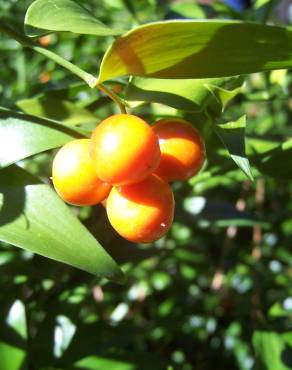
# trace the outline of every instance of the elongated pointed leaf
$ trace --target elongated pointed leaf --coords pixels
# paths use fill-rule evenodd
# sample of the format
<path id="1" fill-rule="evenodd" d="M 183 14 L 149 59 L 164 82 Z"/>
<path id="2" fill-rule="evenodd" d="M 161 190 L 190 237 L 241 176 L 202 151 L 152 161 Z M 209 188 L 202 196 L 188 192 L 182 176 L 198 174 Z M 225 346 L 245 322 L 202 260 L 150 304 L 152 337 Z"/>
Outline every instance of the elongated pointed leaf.
<path id="1" fill-rule="evenodd" d="M 0 171 L 0 240 L 55 260 L 63 262 L 99 276 L 118 281 L 123 280 L 123 274 L 117 265 L 102 247 L 78 220 L 50 187 L 42 183 L 22 169 L 14 165 Z"/>
<path id="2" fill-rule="evenodd" d="M 99 356 L 89 356 L 77 361 L 74 365 L 74 369 L 83 369 L 87 370 L 102 369 L 106 369 L 129 370 L 133 370 L 137 367 L 136 366 L 135 364 L 120 360 L 112 359 Z"/>
<path id="3" fill-rule="evenodd" d="M 116 35 L 121 34 L 121 31 L 110 28 L 105 25 L 97 19 L 86 9 L 74 1 L 68 0 L 35 0 L 30 6 L 27 11 L 25 18 L 25 31 L 28 36 L 36 37 L 46 34 L 51 31 L 66 31 L 80 34 L 84 34 L 102 36 Z"/>
<path id="4" fill-rule="evenodd" d="M 174 2 L 170 7 L 171 11 L 172 11 L 186 18 L 191 19 L 189 18 L 201 19 L 206 18 L 206 14 L 202 6 L 201 7 L 198 3 L 191 1 L 187 2 L 183 2 L 179 1 L 181 2 Z"/>
<path id="5" fill-rule="evenodd" d="M 66 127 L 56 122 L 35 117 L 0 108 L 0 168 L 6 166 L 23 159 L 38 153 L 61 146 L 67 142 L 81 136 L 78 130 L 76 129 Z"/>
<path id="6" fill-rule="evenodd" d="M 10 310 L 6 319 L 6 323 L 14 330 L 24 339 L 27 339 L 27 324 L 26 320 L 25 307 L 23 303 L 21 301 L 17 300 L 18 301 L 15 301 Z"/>
<path id="7" fill-rule="evenodd" d="M 18 300 L 13 303 L 6 317 L 5 326 L 1 330 L 2 335 L 3 337 L 3 332 L 11 330 L 19 340 L 19 342 L 13 343 L 0 340 L 0 362 L 1 370 L 15 370 L 26 369 L 27 365 L 25 359 L 26 357 L 26 353 L 25 349 L 27 337 L 27 325 L 25 311 L 25 305 L 20 301 Z M 4 336 L 5 339 L 5 333 Z"/>
<path id="8" fill-rule="evenodd" d="M 96 117 L 93 113 L 70 102 L 65 100 L 62 100 L 41 96 L 29 99 L 24 99 L 17 102 L 16 105 L 25 113 L 44 118 L 60 121 L 67 125 L 79 125 L 85 123 L 92 122 L 96 121 Z"/>
<path id="9" fill-rule="evenodd" d="M 242 78 L 238 77 L 234 77 L 206 79 L 159 79 L 135 77 L 131 81 L 126 91 L 126 100 L 131 101 L 141 101 L 161 103 L 172 107 L 178 109 L 195 112 L 204 110 L 211 100 L 213 100 L 215 104 L 218 100 L 210 87 L 223 87 L 229 90 L 223 90 L 224 92 L 232 94 L 234 88 L 240 86 L 242 83 Z M 218 105 L 222 106 L 221 101 Z"/>
<path id="10" fill-rule="evenodd" d="M 256 145 L 256 143 L 250 143 L 254 151 L 254 160 L 255 164 L 261 172 L 268 175 L 276 178 L 287 179 L 292 179 L 292 139 L 290 139 L 280 144 L 274 144 L 272 148 L 261 153 L 261 147 Z"/>
<path id="11" fill-rule="evenodd" d="M 285 348 L 285 343 L 281 335 L 275 332 L 267 331 L 255 331 L 252 339 L 254 348 L 255 348 L 257 364 L 259 369 L 268 370 L 288 370 L 292 368 L 289 365 L 285 360 L 284 351 L 288 351 L 291 355 L 292 351 L 291 347 Z"/>
<path id="12" fill-rule="evenodd" d="M 242 115 L 238 120 L 234 122 L 230 122 L 222 124 L 214 124 L 214 129 L 217 134 L 229 152 L 231 157 L 241 170 L 247 175 L 249 179 L 253 181 L 253 177 L 251 171 L 249 161 L 245 153 L 245 137 L 246 117 Z"/>
<path id="13" fill-rule="evenodd" d="M 241 88 L 242 83 L 243 85 L 243 80 L 238 79 L 239 84 L 241 86 L 232 89 L 233 90 L 229 90 L 221 87 L 220 85 L 216 84 L 206 84 L 206 88 L 210 91 L 218 103 L 217 106 L 219 106 L 221 111 L 224 111 L 225 108 L 228 103 L 240 92 Z M 214 108 L 217 109 L 217 108 L 218 107 Z"/>
<path id="14" fill-rule="evenodd" d="M 24 368 L 23 363 L 25 359 L 26 353 L 24 349 L 18 348 L 2 341 L 0 341 L 0 354 L 1 362 L 0 362 L 2 370 L 20 370 Z"/>
<path id="15" fill-rule="evenodd" d="M 169 21 L 148 24 L 139 27 L 125 34 L 114 42 L 107 51 L 101 66 L 99 82 L 116 77 L 126 75 L 144 76 L 162 78 L 186 79 L 219 77 L 237 75 L 282 68 L 292 68 L 292 29 L 249 23 L 243 23 L 235 21 Z"/>

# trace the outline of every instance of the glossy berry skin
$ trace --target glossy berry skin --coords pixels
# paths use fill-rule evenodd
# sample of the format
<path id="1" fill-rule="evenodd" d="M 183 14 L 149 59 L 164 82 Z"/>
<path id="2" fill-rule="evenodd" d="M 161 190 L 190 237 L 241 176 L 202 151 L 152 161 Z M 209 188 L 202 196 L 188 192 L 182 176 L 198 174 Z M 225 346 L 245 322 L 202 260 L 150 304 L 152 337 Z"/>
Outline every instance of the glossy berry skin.
<path id="1" fill-rule="evenodd" d="M 159 139 L 161 154 L 161 160 L 159 166 L 155 172 L 158 175 L 166 181 L 186 180 L 195 175 L 203 166 L 205 158 L 205 147 L 204 142 L 199 132 L 188 122 L 181 119 L 174 118 L 170 119 L 163 119 L 156 122 L 153 127 L 154 132 L 156 133 Z"/>
<path id="2" fill-rule="evenodd" d="M 88 206 L 96 204 L 100 202 L 107 197 L 111 188 L 109 184 L 102 182 L 97 176 L 96 171 L 89 154 L 89 139 L 78 139 L 65 144 L 57 153 L 53 161 L 52 174 L 53 185 L 62 199 L 71 204 L 81 206 Z"/>
<path id="3" fill-rule="evenodd" d="M 136 183 L 141 181 L 148 177 L 158 166 L 160 159 L 160 150 L 157 136 L 148 124 L 137 116 L 124 114 L 118 114 L 108 118 L 100 123 L 93 132 L 91 140 L 90 153 L 93 160 L 96 166 L 97 173 L 100 179 L 114 185 L 124 185 Z"/>
<path id="4" fill-rule="evenodd" d="M 124 186 L 113 187 L 108 197 L 106 207 L 109 220 L 114 229 L 123 237 L 128 240 L 137 243 L 150 243 L 162 237 L 169 229 L 173 221 L 174 207 L 174 199 L 172 191 L 169 185 L 163 180 L 157 176 L 152 175 L 142 182 L 135 184 Z"/>

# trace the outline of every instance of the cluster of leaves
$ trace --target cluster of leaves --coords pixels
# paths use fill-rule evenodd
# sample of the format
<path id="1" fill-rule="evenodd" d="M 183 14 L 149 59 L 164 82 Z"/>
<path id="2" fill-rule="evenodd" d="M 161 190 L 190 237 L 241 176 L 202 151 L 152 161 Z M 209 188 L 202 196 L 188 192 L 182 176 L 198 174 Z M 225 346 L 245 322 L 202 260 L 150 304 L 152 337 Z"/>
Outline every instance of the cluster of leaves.
<path id="1" fill-rule="evenodd" d="M 117 1 L 110 0 L 73 2 L 69 0 L 36 0 L 23 18 L 30 2 L 0 2 L 0 27 L 7 35 L 0 34 L 0 93 L 0 232 L 0 290 L 0 365 L 1 369 L 146 369 L 232 369 L 249 370 L 255 366 L 270 370 L 286 370 L 292 367 L 291 298 L 291 206 L 288 201 L 292 196 L 291 129 L 288 125 L 291 115 L 290 93 L 292 86 L 292 75 L 285 70 L 242 76 L 232 76 L 291 67 L 292 34 L 290 29 L 249 23 L 253 21 L 265 22 L 274 6 L 269 2 L 256 2 L 252 7 L 240 13 L 222 3 L 199 5 L 191 1 Z M 203 172 L 185 184 L 173 184 L 177 205 L 174 225 L 168 236 L 148 247 L 132 245 L 118 237 L 107 222 L 104 209 L 100 206 L 68 209 L 52 190 L 49 181 L 54 150 L 74 138 L 88 136 L 98 121 L 118 111 L 108 96 L 87 87 L 96 83 L 103 84 L 119 102 L 151 122 L 162 117 L 181 116 L 196 125 L 205 137 L 208 161 Z M 141 26 L 145 22 L 187 17 L 198 18 L 218 17 L 219 21 L 205 22 L 170 21 Z M 23 20 L 27 36 L 38 38 L 52 31 L 71 31 L 47 35 L 53 53 L 22 33 Z M 96 278 L 72 267 L 37 256 L 32 251 L 103 277 Z M 108 279 L 121 282 L 125 279 L 119 264 L 129 278 L 124 286 L 114 285 Z M 99 77 L 93 77 L 101 64 Z M 86 82 L 76 82 L 76 75 Z M 24 251 L 14 248 L 10 244 L 22 247 Z"/>

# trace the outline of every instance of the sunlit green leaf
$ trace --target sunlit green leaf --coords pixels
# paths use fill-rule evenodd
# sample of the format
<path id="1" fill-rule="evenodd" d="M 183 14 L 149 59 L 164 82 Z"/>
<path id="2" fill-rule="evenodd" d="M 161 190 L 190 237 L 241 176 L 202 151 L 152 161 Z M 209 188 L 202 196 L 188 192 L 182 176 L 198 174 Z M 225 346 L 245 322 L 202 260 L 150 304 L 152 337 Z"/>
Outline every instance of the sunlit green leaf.
<path id="1" fill-rule="evenodd" d="M 27 338 L 27 326 L 25 309 L 24 304 L 18 300 L 13 303 L 8 312 L 5 323 L 9 329 L 11 329 L 25 341 L 19 342 L 19 346 L 17 343 L 12 343 L 4 342 L 0 341 L 0 364 L 1 370 L 20 370 L 26 368 L 24 364 L 26 353 L 24 346 L 25 342 Z"/>
<path id="2" fill-rule="evenodd" d="M 40 36 L 51 31 L 66 31 L 81 34 L 85 34 L 101 36 L 116 35 L 121 33 L 121 31 L 110 28 L 105 25 L 92 15 L 93 14 L 75 1 L 67 0 L 35 0 L 30 6 L 27 11 L 25 19 L 25 31 L 28 36 Z"/>
<path id="3" fill-rule="evenodd" d="M 17 300 L 19 301 L 15 301 L 10 310 L 7 317 L 6 322 L 9 326 L 15 330 L 22 338 L 26 339 L 27 337 L 27 326 L 25 308 L 24 304 L 21 301 Z"/>
<path id="4" fill-rule="evenodd" d="M 229 152 L 231 157 L 241 170 L 247 175 L 249 179 L 253 180 L 253 178 L 250 167 L 249 161 L 245 153 L 245 135 L 246 117 L 242 115 L 238 120 L 234 122 L 230 122 L 222 124 L 214 124 L 213 126 L 215 131 Z"/>
<path id="5" fill-rule="evenodd" d="M 212 82 L 207 84 L 206 86 L 213 95 L 216 100 L 218 104 L 218 108 L 217 107 L 215 107 L 216 111 L 219 108 L 222 112 L 223 111 L 227 104 L 240 92 L 243 81 L 242 79 L 238 78 L 237 81 L 237 87 L 234 86 L 233 89 L 229 90 L 220 86 L 221 85 L 212 84 Z"/>
<path id="6" fill-rule="evenodd" d="M 0 341 L 0 360 L 1 370 L 21 370 L 26 354 L 25 350 Z"/>
<path id="7" fill-rule="evenodd" d="M 107 51 L 102 63 L 99 79 L 100 82 L 120 76 L 126 75 L 145 76 L 161 78 L 182 78 L 186 79 L 219 77 L 236 75 L 282 68 L 290 68 L 292 64 L 291 56 L 292 50 L 292 29 L 251 23 L 243 23 L 235 21 L 176 21 L 158 22 L 141 26 L 125 34 L 116 40 Z"/>
<path id="8" fill-rule="evenodd" d="M 81 136 L 78 130 L 66 127 L 56 122 L 43 119 L 19 113 L 9 110 L 0 109 L 0 167 L 4 167 L 18 161 L 38 153 L 61 146 L 67 142 Z"/>
<path id="9" fill-rule="evenodd" d="M 136 367 L 136 365 L 131 363 L 103 357 L 99 356 L 90 356 L 80 360 L 74 364 L 74 369 L 99 370 L 107 369 L 126 370 L 134 370 Z"/>
<path id="10" fill-rule="evenodd" d="M 254 153 L 254 160 L 256 165 L 262 173 L 266 174 L 273 177 L 285 179 L 292 179 L 292 139 L 290 139 L 281 144 L 274 144 L 272 148 L 263 152 L 260 154 L 257 152 Z M 254 145 L 254 149 L 258 151 L 258 150 Z"/>
<path id="11" fill-rule="evenodd" d="M 44 256 L 63 262 L 99 276 L 119 281 L 123 279 L 123 274 L 117 265 L 101 246 L 72 213 L 49 186 L 40 182 L 25 171 L 15 166 L 11 166 L 0 171 L 0 240 Z"/>
<path id="12" fill-rule="evenodd" d="M 257 360 L 260 367 L 260 369 L 267 370 L 286 370 L 290 369 L 290 366 L 286 366 L 284 353 L 285 349 L 285 343 L 282 338 L 280 334 L 270 331 L 255 331 L 253 335 L 253 344 L 257 356 Z M 285 351 L 289 351 L 288 347 Z"/>
<path id="13" fill-rule="evenodd" d="M 202 6 L 201 6 L 197 3 L 191 0 L 187 1 L 174 2 L 171 6 L 170 9 L 180 15 L 184 17 L 189 19 L 192 18 L 205 18 L 206 16 Z"/>
<path id="14" fill-rule="evenodd" d="M 238 90 L 233 89 L 242 84 L 242 79 L 237 77 L 205 79 L 159 79 L 135 77 L 131 81 L 126 92 L 126 100 L 133 101 L 141 101 L 161 103 L 172 107 L 178 109 L 189 111 L 202 111 L 211 101 L 221 106 L 221 101 L 219 102 L 217 97 L 211 88 L 215 89 L 215 87 L 223 87 L 228 90 L 221 90 L 226 94 L 222 98 L 222 104 L 227 104 L 227 95 L 230 99 L 238 93 Z M 233 90 L 230 93 L 229 89 Z"/>
<path id="15" fill-rule="evenodd" d="M 84 123 L 96 121 L 96 117 L 93 113 L 70 102 L 65 100 L 61 100 L 53 98 L 47 98 L 43 96 L 28 99 L 24 99 L 17 102 L 16 105 L 25 113 L 44 118 L 46 118 L 62 122 L 67 125 L 79 125 Z"/>

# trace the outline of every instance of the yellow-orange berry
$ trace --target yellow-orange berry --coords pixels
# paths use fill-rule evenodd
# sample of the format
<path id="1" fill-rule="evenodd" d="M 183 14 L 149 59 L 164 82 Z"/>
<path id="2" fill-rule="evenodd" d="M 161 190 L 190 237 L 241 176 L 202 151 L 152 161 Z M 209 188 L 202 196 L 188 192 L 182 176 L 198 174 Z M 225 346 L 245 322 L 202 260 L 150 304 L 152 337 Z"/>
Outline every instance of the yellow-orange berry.
<path id="1" fill-rule="evenodd" d="M 111 188 L 109 184 L 103 182 L 98 178 L 95 167 L 89 154 L 89 139 L 78 139 L 65 144 L 57 153 L 53 161 L 52 174 L 52 178 L 55 189 L 62 199 L 71 204 L 83 206 L 97 204 L 106 198 Z"/>

